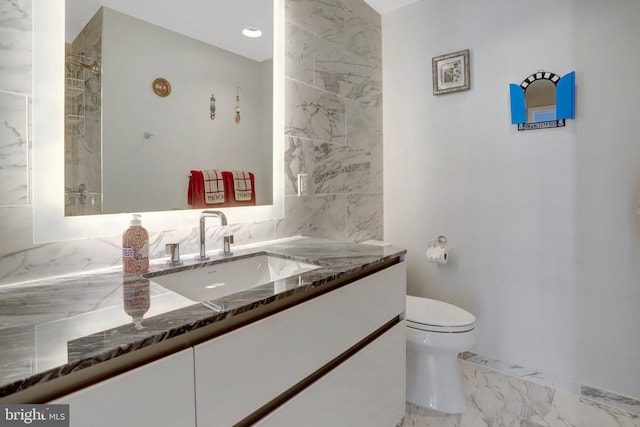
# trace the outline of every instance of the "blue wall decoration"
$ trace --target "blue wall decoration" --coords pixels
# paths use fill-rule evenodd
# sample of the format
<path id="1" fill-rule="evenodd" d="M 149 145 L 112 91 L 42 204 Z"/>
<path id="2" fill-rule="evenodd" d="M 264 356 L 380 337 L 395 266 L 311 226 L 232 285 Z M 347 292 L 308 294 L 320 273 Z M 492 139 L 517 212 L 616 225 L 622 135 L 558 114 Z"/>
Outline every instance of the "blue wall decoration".
<path id="1" fill-rule="evenodd" d="M 561 127 L 565 126 L 565 119 L 575 119 L 575 70 L 561 77 L 554 73 L 541 70 L 529 76 L 519 84 L 510 84 L 511 115 L 512 123 L 518 125 L 518 130 L 528 130 Z M 545 81 L 552 82 L 555 90 L 555 97 L 544 104 L 550 104 L 534 108 L 533 105 L 527 106 L 527 89 L 530 90 L 530 100 L 532 93 L 531 88 L 535 86 L 540 87 L 534 83 Z"/>

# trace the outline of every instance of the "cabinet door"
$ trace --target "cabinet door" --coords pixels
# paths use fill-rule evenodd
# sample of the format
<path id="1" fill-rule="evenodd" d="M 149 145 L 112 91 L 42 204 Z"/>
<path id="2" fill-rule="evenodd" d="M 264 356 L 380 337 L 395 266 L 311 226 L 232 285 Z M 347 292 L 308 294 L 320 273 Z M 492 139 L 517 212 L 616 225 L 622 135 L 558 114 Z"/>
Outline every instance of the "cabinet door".
<path id="1" fill-rule="evenodd" d="M 195 426 L 195 402 L 193 372 L 193 349 L 190 348 L 70 394 L 50 403 L 70 404 L 70 427 L 110 427 L 117 426 L 122 427 Z"/>
<path id="2" fill-rule="evenodd" d="M 285 426 L 326 427 L 394 427 L 402 418 L 405 411 L 405 340 L 404 321 L 393 328 L 297 395 L 256 424 L 261 427 L 280 427 Z"/>
<path id="3" fill-rule="evenodd" d="M 195 347 L 196 393 L 198 427 L 233 425 L 310 375 L 405 310 L 406 263 L 400 263 L 293 307 L 236 330 Z M 405 375 L 402 371 L 397 380 L 405 381 Z M 405 343 L 400 343 L 398 348 L 404 351 Z"/>

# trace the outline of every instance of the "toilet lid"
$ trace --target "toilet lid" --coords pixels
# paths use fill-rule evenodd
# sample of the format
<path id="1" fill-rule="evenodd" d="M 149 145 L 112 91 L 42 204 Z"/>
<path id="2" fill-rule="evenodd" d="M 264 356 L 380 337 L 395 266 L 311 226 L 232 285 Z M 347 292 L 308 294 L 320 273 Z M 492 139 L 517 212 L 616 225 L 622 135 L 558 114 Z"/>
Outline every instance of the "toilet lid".
<path id="1" fill-rule="evenodd" d="M 406 320 L 408 325 L 420 329 L 437 331 L 460 332 L 466 331 L 473 329 L 476 319 L 472 314 L 454 305 L 441 301 L 431 299 L 412 296 L 406 296 Z"/>

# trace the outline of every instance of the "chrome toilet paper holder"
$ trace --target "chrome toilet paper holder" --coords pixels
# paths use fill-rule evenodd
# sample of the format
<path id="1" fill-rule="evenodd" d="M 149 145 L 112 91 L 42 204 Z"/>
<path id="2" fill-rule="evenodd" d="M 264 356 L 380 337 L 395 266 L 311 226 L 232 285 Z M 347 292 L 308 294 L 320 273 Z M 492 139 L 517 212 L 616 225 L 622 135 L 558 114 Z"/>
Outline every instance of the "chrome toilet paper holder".
<path id="1" fill-rule="evenodd" d="M 446 248 L 447 239 L 444 235 L 440 235 L 430 241 L 427 249 L 426 254 L 428 261 L 440 264 L 445 264 L 449 261 L 449 257 L 453 250 Z"/>

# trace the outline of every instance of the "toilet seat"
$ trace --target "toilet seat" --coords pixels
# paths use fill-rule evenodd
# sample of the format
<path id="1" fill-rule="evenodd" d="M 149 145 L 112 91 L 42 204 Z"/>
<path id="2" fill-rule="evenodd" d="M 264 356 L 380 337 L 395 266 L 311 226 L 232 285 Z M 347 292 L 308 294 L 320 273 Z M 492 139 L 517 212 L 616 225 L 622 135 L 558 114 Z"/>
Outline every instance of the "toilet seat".
<path id="1" fill-rule="evenodd" d="M 468 312 L 454 305 L 441 301 L 408 295 L 406 298 L 406 325 L 411 328 L 426 331 L 436 332 L 455 333 L 467 332 L 475 329 L 475 316 Z"/>

